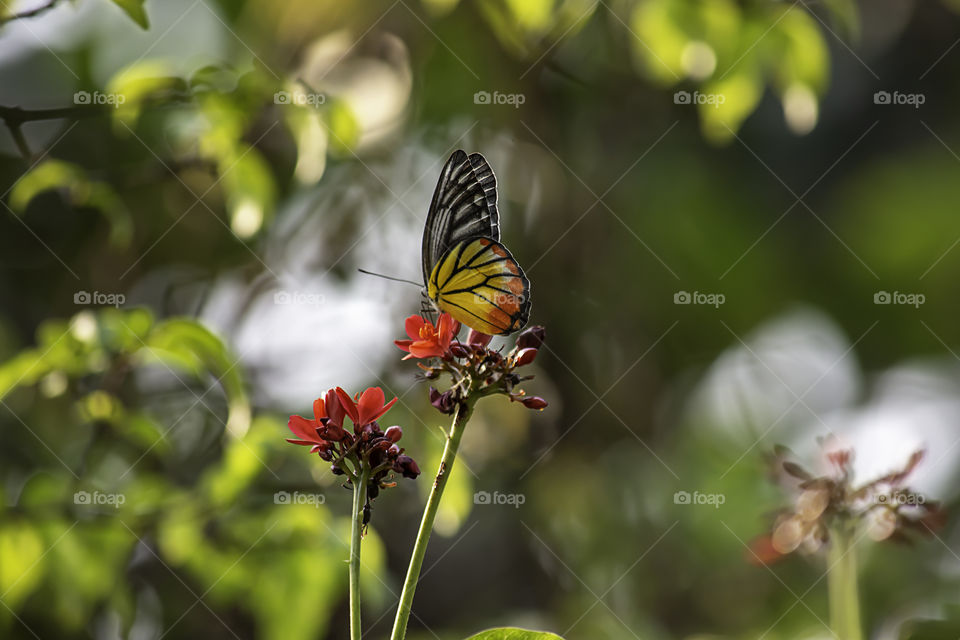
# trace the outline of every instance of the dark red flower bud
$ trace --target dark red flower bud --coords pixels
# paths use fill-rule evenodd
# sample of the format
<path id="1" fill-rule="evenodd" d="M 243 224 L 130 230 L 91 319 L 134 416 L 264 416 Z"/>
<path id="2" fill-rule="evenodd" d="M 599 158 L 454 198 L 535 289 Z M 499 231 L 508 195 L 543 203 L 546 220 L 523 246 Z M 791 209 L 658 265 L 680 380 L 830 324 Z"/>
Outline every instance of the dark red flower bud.
<path id="1" fill-rule="evenodd" d="M 539 350 L 533 347 L 529 347 L 520 350 L 516 355 L 514 359 L 514 366 L 517 367 L 523 366 L 533 363 Z"/>
<path id="2" fill-rule="evenodd" d="M 548 404 L 544 399 L 537 396 L 529 396 L 531 397 L 526 397 L 521 401 L 524 406 L 528 408 L 538 410 L 542 410 L 548 406 Z"/>
<path id="3" fill-rule="evenodd" d="M 331 472 L 335 475 L 344 475 L 345 473 L 343 469 L 336 465 L 332 465 L 331 468 Z"/>
<path id="4" fill-rule="evenodd" d="M 311 453 L 318 453 L 320 458 L 326 461 L 332 461 L 333 457 L 332 446 L 334 445 L 330 442 L 322 441 L 315 445 L 310 449 Z"/>
<path id="5" fill-rule="evenodd" d="M 391 444 L 387 452 L 388 456 L 395 457 L 400 455 L 401 449 L 397 444 Z"/>
<path id="6" fill-rule="evenodd" d="M 323 438 L 332 442 L 339 442 L 343 440 L 347 437 L 347 432 L 342 427 L 331 420 L 328 420 L 326 424 L 318 429 Z"/>
<path id="7" fill-rule="evenodd" d="M 485 348 L 491 341 L 493 336 L 485 334 L 472 329 L 468 333 L 466 341 L 468 345 L 474 348 L 479 349 Z"/>
<path id="8" fill-rule="evenodd" d="M 393 468 L 407 478 L 414 479 L 418 477 L 420 473 L 420 470 L 417 464 L 410 456 L 404 455 L 399 455 Z"/>
<path id="9" fill-rule="evenodd" d="M 381 450 L 385 450 L 394 445 L 387 439 L 381 439 L 369 446 L 371 451 Z"/>
<path id="10" fill-rule="evenodd" d="M 401 427 L 397 426 L 392 426 L 387 429 L 385 433 L 385 437 L 390 441 L 395 443 L 399 441 L 402 437 L 403 433 Z"/>
<path id="11" fill-rule="evenodd" d="M 516 345 L 518 349 L 535 348 L 540 348 L 545 340 L 546 335 L 544 327 L 537 325 L 528 328 L 522 332 L 517 339 Z"/>
<path id="12" fill-rule="evenodd" d="M 455 403 L 454 403 L 451 390 L 441 393 L 431 386 L 430 391 L 430 403 L 443 414 L 452 414 L 455 409 Z"/>
<path id="13" fill-rule="evenodd" d="M 454 357 L 459 358 L 467 357 L 469 353 L 468 349 L 462 344 L 458 343 L 452 343 L 450 346 L 450 352 Z"/>

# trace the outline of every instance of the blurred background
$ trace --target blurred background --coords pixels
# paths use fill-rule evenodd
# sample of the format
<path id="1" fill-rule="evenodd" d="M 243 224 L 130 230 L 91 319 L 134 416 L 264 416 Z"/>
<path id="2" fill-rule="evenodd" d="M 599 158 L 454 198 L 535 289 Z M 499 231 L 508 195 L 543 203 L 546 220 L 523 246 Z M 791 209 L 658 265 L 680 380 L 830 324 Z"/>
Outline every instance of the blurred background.
<path id="1" fill-rule="evenodd" d="M 862 605 L 870 638 L 959 638 L 960 534 L 956 510 L 960 452 L 960 327 L 957 323 L 960 25 L 956 1 L 746 0 L 403 0 L 375 3 L 317 0 L 0 0 L 0 435 L 0 635 L 5 638 L 347 638 L 346 564 L 350 496 L 318 458 L 285 443 L 287 419 L 331 387 L 381 386 L 401 400 L 388 415 L 425 474 L 380 496 L 364 548 L 366 637 L 387 637 L 424 498 L 440 455 L 442 417 L 391 340 L 403 337 L 403 318 L 420 310 L 417 288 L 358 274 L 358 267 L 418 280 L 421 227 L 443 162 L 457 147 L 485 154 L 498 176 L 503 238 L 532 280 L 533 321 L 550 335 L 527 390 L 550 400 L 541 414 L 497 398 L 483 401 L 468 430 L 426 560 L 408 637 L 454 639 L 500 623 L 536 627 L 574 638 L 829 639 L 823 555 L 795 555 L 758 567 L 748 549 L 790 497 L 770 479 L 767 457 L 776 443 L 789 446 L 808 467 L 820 465 L 817 438 L 832 436 L 854 448 L 857 479 L 864 481 L 902 466 L 914 450 L 928 451 L 909 484 L 947 507 L 947 525 L 913 546 L 860 542 Z M 709 505 L 683 500 L 678 492 L 716 496 Z"/>

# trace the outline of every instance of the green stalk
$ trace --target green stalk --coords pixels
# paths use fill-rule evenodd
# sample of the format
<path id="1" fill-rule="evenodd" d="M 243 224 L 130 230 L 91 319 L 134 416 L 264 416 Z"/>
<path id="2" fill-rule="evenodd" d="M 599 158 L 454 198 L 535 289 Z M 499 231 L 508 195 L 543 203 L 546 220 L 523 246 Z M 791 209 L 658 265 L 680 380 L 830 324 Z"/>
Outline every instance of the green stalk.
<path id="1" fill-rule="evenodd" d="M 828 588 L 831 628 L 839 640 L 862 640 L 862 635 L 858 590 L 857 560 L 852 529 L 843 523 L 831 528 L 830 543 L 830 551 L 828 557 Z"/>
<path id="2" fill-rule="evenodd" d="M 427 501 L 407 572 L 390 640 L 404 640 L 414 597 L 429 539 L 442 495 L 454 463 L 464 429 L 472 413 L 476 397 L 471 393 L 464 403 L 459 405 L 456 410 L 450 432 L 448 433 L 438 472 Z"/>
<path id="3" fill-rule="evenodd" d="M 368 465 L 361 462 L 360 466 L 362 470 L 359 479 L 353 479 L 353 512 L 351 536 L 349 568 L 350 631 L 351 640 L 361 640 L 361 619 L 359 574 L 361 565 L 360 560 L 363 522 L 363 508 L 366 498 L 366 491 L 370 476 L 370 470 Z"/>

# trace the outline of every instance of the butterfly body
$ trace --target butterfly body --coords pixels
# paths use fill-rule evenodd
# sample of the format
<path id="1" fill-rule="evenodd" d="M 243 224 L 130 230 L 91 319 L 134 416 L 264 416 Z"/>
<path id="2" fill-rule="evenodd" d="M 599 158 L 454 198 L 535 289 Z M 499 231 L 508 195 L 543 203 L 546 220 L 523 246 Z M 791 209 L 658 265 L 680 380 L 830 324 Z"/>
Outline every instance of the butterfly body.
<path id="1" fill-rule="evenodd" d="M 528 320 L 530 307 L 530 285 L 522 269 L 506 247 L 500 243 L 499 216 L 497 205 L 496 179 L 487 161 L 478 153 L 469 155 L 458 149 L 445 164 L 432 201 L 423 237 L 422 260 L 425 294 L 435 308 L 449 314 L 462 323 L 480 332 L 492 335 L 506 335 L 522 328 Z"/>

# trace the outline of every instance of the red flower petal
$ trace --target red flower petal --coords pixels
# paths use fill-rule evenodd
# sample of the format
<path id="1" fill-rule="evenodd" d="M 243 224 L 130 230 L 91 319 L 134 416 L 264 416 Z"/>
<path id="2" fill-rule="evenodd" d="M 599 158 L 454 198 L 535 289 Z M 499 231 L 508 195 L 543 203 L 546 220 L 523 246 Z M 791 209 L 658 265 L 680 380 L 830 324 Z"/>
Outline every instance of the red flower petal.
<path id="1" fill-rule="evenodd" d="M 416 341 L 410 347 L 410 353 L 413 357 L 420 358 L 438 357 L 443 355 L 444 351 L 440 349 L 436 343 L 428 341 Z"/>
<path id="2" fill-rule="evenodd" d="M 425 325 L 425 320 L 419 315 L 410 315 L 405 322 L 405 330 L 408 336 L 413 340 L 419 339 L 420 329 Z"/>
<path id="3" fill-rule="evenodd" d="M 359 418 L 359 424 L 364 425 L 369 424 L 382 414 L 385 399 L 385 395 L 380 387 L 372 387 L 365 390 L 360 397 L 358 402 Z"/>
<path id="4" fill-rule="evenodd" d="M 411 343 L 414 341 L 410 340 L 395 340 L 394 342 L 396 346 L 402 350 L 409 352 Z"/>
<path id="5" fill-rule="evenodd" d="M 346 413 L 342 405 L 338 395 L 334 389 L 327 390 L 325 401 L 325 409 L 330 423 L 342 428 Z"/>
<path id="6" fill-rule="evenodd" d="M 319 425 L 320 420 L 327 417 L 325 409 L 325 404 L 323 398 L 317 398 L 313 404 L 314 418 Z"/>
<path id="7" fill-rule="evenodd" d="M 351 419 L 355 426 L 359 426 L 359 413 L 356 405 L 353 399 L 340 387 L 336 387 L 336 394 L 344 411 Z"/>
<path id="8" fill-rule="evenodd" d="M 300 416 L 293 415 L 289 417 L 288 424 L 288 428 L 301 440 L 315 442 L 319 439 L 317 432 L 318 424 L 313 420 L 309 420 Z"/>

